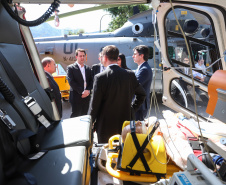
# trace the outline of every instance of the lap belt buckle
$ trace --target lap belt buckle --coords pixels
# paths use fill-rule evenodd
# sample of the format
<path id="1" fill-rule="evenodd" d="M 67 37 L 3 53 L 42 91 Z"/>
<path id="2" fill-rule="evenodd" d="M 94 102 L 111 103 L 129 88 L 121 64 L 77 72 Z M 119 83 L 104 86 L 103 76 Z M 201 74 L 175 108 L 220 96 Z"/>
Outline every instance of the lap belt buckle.
<path id="1" fill-rule="evenodd" d="M 42 110 L 38 103 L 36 101 L 33 97 L 26 96 L 24 99 L 24 102 L 34 115 L 35 115 L 39 114 Z"/>
<path id="2" fill-rule="evenodd" d="M 193 150 L 201 150 L 200 143 L 199 139 L 195 137 L 187 137 L 187 139 L 189 143 Z"/>
<path id="3" fill-rule="evenodd" d="M 36 101 L 33 97 L 26 96 L 24 99 L 24 102 L 31 111 L 37 118 L 39 122 L 45 126 L 46 128 L 50 126 L 51 125 L 49 121 L 46 119 L 44 115 L 40 114 L 42 110 L 38 103 Z"/>
<path id="4" fill-rule="evenodd" d="M 14 128 L 13 127 L 17 126 L 16 125 L 14 121 L 6 114 L 6 112 L 0 109 L 0 118 L 2 121 L 10 130 Z"/>

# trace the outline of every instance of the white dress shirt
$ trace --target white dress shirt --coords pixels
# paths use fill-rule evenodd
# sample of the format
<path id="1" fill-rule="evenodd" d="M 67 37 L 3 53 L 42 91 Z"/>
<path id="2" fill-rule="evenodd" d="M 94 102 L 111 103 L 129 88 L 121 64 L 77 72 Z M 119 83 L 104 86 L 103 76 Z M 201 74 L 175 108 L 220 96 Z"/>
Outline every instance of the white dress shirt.
<path id="1" fill-rule="evenodd" d="M 78 65 L 83 77 L 84 83 L 84 90 L 85 90 L 87 85 L 86 80 L 85 69 L 84 65 L 82 68 L 81 65 L 77 62 L 76 62 Z"/>
<path id="2" fill-rule="evenodd" d="M 206 76 L 207 75 L 204 75 L 198 72 L 194 71 L 193 70 L 193 75 L 194 77 L 198 77 L 202 78 Z M 202 69 L 200 70 L 205 71 L 206 68 L 204 64 L 201 65 L 201 66 L 197 63 L 196 62 L 195 67 L 198 69 Z"/>
<path id="3" fill-rule="evenodd" d="M 115 65 L 119 66 L 117 65 L 119 64 L 111 64 L 106 67 L 109 67 Z"/>

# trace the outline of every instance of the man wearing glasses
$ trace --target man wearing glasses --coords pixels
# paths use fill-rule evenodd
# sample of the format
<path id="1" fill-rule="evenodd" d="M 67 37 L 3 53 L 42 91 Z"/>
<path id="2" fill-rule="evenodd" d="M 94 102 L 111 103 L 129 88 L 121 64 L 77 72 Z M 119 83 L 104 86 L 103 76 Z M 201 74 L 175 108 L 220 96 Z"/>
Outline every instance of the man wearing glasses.
<path id="1" fill-rule="evenodd" d="M 104 71 L 105 69 L 104 65 L 102 63 L 102 52 L 100 52 L 99 55 L 98 60 L 99 58 L 100 63 L 92 65 L 92 66 L 91 70 L 93 79 L 94 79 L 94 76 L 99 73 Z"/>
<path id="2" fill-rule="evenodd" d="M 134 52 L 133 54 L 133 58 L 134 62 L 138 64 L 138 68 L 135 70 L 135 74 L 137 79 L 141 85 L 142 85 L 145 90 L 146 94 L 146 98 L 145 100 L 139 109 L 136 113 L 136 120 L 140 120 L 141 121 L 145 119 L 147 115 L 148 111 L 150 107 L 150 90 L 152 79 L 152 70 L 147 61 L 148 61 L 149 55 L 149 50 L 147 46 L 143 45 L 138 45 L 140 46 L 136 46 L 133 50 Z"/>

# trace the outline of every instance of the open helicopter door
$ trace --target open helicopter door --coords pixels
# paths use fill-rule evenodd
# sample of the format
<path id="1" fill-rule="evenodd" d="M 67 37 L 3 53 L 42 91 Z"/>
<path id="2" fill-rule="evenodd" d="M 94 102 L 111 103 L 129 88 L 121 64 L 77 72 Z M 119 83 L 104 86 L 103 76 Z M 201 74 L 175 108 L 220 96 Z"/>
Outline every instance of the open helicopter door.
<path id="1" fill-rule="evenodd" d="M 157 16 L 162 56 L 163 70 L 163 104 L 171 108 L 177 112 L 182 112 L 186 117 L 196 119 L 196 110 L 200 119 L 202 120 L 208 119 L 209 115 L 206 111 L 209 99 L 208 90 L 208 85 L 212 75 L 218 70 L 225 70 L 224 52 L 226 47 L 225 17 L 224 17 L 226 2 L 216 5 L 211 5 L 209 0 L 204 4 L 201 3 L 196 5 L 192 2 L 188 4 L 178 2 L 173 4 L 173 9 L 170 3 L 161 3 L 158 9 Z M 226 79 L 218 79 L 222 81 Z"/>

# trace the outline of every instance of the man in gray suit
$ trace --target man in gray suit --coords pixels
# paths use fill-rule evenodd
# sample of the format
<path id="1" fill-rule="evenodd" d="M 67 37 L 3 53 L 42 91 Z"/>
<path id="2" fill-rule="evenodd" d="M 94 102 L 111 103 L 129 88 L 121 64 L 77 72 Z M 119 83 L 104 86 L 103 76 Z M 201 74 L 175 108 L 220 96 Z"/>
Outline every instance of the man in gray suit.
<path id="1" fill-rule="evenodd" d="M 126 70 L 118 66 L 117 63 L 119 52 L 118 48 L 112 45 L 110 45 L 103 48 L 102 55 L 103 65 L 107 68 L 103 72 L 98 74 L 94 76 L 93 97 L 92 95 L 89 109 L 88 114 L 90 114 L 94 123 L 94 128 L 96 128 L 98 139 L 98 143 L 106 143 L 110 137 L 116 134 L 120 134 L 122 130 L 122 125 L 124 121 L 129 120 L 133 120 L 135 117 L 135 112 L 140 106 L 143 102 L 146 96 L 145 91 L 136 78 L 135 74 L 131 71 Z M 133 99 L 134 95 L 136 95 L 135 102 L 131 103 Z"/>

